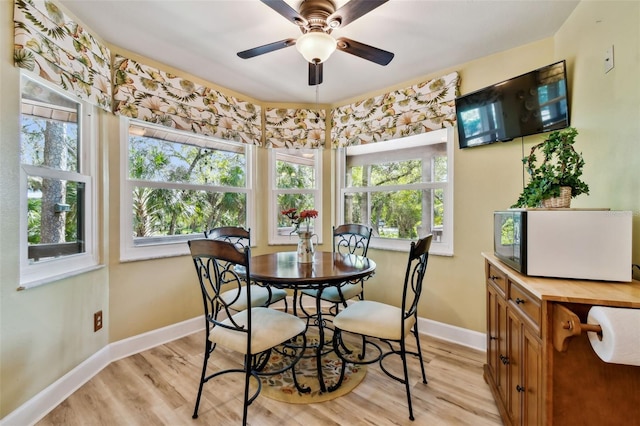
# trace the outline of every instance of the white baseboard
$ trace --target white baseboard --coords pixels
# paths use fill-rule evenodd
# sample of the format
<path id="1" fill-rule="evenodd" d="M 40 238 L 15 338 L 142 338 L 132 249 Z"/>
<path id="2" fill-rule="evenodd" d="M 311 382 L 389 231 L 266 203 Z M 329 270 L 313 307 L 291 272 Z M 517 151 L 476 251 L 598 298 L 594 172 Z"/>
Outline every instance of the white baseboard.
<path id="1" fill-rule="evenodd" d="M 162 344 L 184 337 L 193 333 L 204 329 L 205 325 L 205 321 L 203 316 L 199 316 L 188 320 L 135 336 L 115 342 L 109 345 L 109 349 L 111 362 L 139 353 Z"/>
<path id="2" fill-rule="evenodd" d="M 486 350 L 486 334 L 479 332 L 454 326 L 447 324 L 423 318 L 419 318 L 418 325 L 420 333 L 471 348 L 485 352 Z"/>
<path id="3" fill-rule="evenodd" d="M 108 345 L 100 350 L 15 410 L 0 420 L 0 426 L 21 426 L 32 425 L 39 421 L 74 392 L 112 362 L 180 338 L 204 329 L 204 318 L 201 316 L 188 320 L 122 340 Z M 427 319 L 419 318 L 420 333 L 483 351 L 486 351 L 486 334 L 450 325 Z"/>
<path id="4" fill-rule="evenodd" d="M 109 347 L 107 346 L 97 352 L 39 393 L 12 412 L 0 420 L 0 424 L 4 426 L 19 426 L 32 425 L 41 419 L 58 405 L 110 363 L 109 354 Z"/>
<path id="5" fill-rule="evenodd" d="M 15 410 L 0 420 L 0 426 L 21 426 L 32 425 L 39 421 L 78 389 L 112 362 L 182 337 L 204 329 L 204 320 L 202 316 L 145 333 L 110 344 L 100 350 Z"/>

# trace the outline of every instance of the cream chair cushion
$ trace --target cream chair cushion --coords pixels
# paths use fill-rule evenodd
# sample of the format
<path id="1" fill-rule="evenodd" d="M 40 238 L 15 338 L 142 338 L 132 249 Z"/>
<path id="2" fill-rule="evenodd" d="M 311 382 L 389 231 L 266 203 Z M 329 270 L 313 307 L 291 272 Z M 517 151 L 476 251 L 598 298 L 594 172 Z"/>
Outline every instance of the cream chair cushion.
<path id="1" fill-rule="evenodd" d="M 264 306 L 269 299 L 269 290 L 264 287 L 256 285 L 252 285 L 251 290 L 252 306 L 255 307 Z M 235 303 L 229 305 L 229 308 L 238 311 L 247 310 L 247 305 L 246 286 L 244 286 L 239 290 L 240 294 Z M 284 298 L 288 295 L 284 289 L 271 288 L 272 293 L 271 298 L 271 304 Z M 236 288 L 222 293 L 220 297 L 227 304 L 234 300 L 238 294 L 238 289 Z"/>
<path id="2" fill-rule="evenodd" d="M 345 300 L 351 299 L 359 295 L 362 291 L 362 286 L 359 284 L 353 284 L 347 283 L 340 286 L 340 291 Z M 322 292 L 321 299 L 327 301 L 334 303 L 341 303 L 342 300 L 338 291 L 338 287 L 333 286 L 325 288 Z M 303 290 L 302 293 L 315 298 L 320 290 L 311 289 L 313 290 Z"/>
<path id="3" fill-rule="evenodd" d="M 401 335 L 401 323 L 403 314 L 401 309 L 397 307 L 374 301 L 363 300 L 365 301 L 359 301 L 347 307 L 333 319 L 334 326 L 345 331 L 383 339 L 400 340 L 405 337 Z M 405 320 L 405 335 L 409 333 L 415 322 L 415 318 L 411 316 Z"/>
<path id="4" fill-rule="evenodd" d="M 293 315 L 273 309 L 260 307 L 251 308 L 252 316 L 251 352 L 255 354 L 264 351 L 292 338 L 303 332 L 306 327 L 305 321 Z M 214 326 L 210 334 L 210 341 L 232 350 L 245 354 L 247 347 L 247 333 L 233 330 L 218 326 Z M 232 317 L 237 324 L 246 326 L 249 310 L 243 310 Z M 232 325 L 231 320 L 226 318 L 222 323 Z"/>

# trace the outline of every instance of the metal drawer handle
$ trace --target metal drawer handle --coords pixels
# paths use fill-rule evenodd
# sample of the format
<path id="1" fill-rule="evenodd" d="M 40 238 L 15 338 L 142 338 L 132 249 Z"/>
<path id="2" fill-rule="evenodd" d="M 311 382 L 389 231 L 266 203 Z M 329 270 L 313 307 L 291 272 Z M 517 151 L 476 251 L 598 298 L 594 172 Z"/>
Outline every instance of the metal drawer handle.
<path id="1" fill-rule="evenodd" d="M 520 392 L 524 392 L 525 390 L 525 388 L 519 385 L 517 385 L 516 388 L 517 391 Z"/>
<path id="2" fill-rule="evenodd" d="M 495 280 L 501 277 L 498 276 L 495 276 L 491 275 L 489 278 L 492 280 Z"/>
<path id="3" fill-rule="evenodd" d="M 524 304 L 525 302 L 525 300 L 520 298 L 516 298 L 515 301 L 516 304 Z"/>
<path id="4" fill-rule="evenodd" d="M 490 336 L 490 340 L 498 340 L 498 337 L 492 336 Z"/>
<path id="5" fill-rule="evenodd" d="M 505 356 L 501 355 L 499 356 L 501 357 L 499 357 L 501 361 L 504 365 L 508 365 L 509 363 L 509 358 Z"/>

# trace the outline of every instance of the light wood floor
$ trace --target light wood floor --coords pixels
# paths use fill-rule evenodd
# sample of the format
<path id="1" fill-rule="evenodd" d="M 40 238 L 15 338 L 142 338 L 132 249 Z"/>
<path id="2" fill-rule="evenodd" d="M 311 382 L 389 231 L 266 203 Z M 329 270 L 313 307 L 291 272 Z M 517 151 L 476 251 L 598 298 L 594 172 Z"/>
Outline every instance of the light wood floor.
<path id="1" fill-rule="evenodd" d="M 249 408 L 248 424 L 265 426 L 302 425 L 306 426 L 325 425 L 502 425 L 496 406 L 482 375 L 485 353 L 424 336 L 421 341 L 428 381 L 427 385 L 421 383 L 418 359 L 410 358 L 410 370 L 415 422 L 409 421 L 404 385 L 391 379 L 381 372 L 377 364 L 370 365 L 365 379 L 353 392 L 331 401 L 309 405 L 289 404 L 272 400 L 260 395 Z M 39 422 L 37 426 L 60 425 L 232 425 L 241 423 L 242 397 L 242 379 L 237 375 L 226 375 L 205 384 L 198 419 L 191 419 L 200 373 L 205 332 L 200 332 L 112 363 L 88 382 Z M 217 348 L 209 362 L 219 364 L 222 368 L 238 364 L 236 354 Z"/>

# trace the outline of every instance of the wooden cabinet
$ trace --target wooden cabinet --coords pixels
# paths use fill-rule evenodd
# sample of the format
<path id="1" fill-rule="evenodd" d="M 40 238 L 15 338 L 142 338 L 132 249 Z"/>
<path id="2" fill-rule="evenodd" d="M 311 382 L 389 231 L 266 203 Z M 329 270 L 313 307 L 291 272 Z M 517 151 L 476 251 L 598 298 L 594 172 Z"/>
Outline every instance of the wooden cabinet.
<path id="1" fill-rule="evenodd" d="M 507 377 L 507 328 L 506 301 L 504 289 L 506 286 L 506 276 L 497 270 L 491 270 L 491 266 L 488 266 L 487 305 L 488 318 L 487 329 L 487 366 L 494 381 L 496 388 L 501 400 L 506 401 Z"/>
<path id="2" fill-rule="evenodd" d="M 574 336 L 564 349 L 554 347 L 554 333 L 559 328 L 566 328 L 561 319 L 560 311 L 567 309 L 576 314 L 584 324 L 590 308 L 597 305 L 640 309 L 640 282 L 620 283 L 540 278 L 523 276 L 502 263 L 491 254 L 483 254 L 486 260 L 485 267 L 487 325 L 487 362 L 484 368 L 484 376 L 493 394 L 504 424 L 532 426 L 541 425 L 629 425 L 640 426 L 640 367 L 606 363 L 599 359 L 591 347 L 586 334 Z"/>
<path id="3" fill-rule="evenodd" d="M 527 425 L 542 425 L 542 419 L 542 360 L 541 343 L 538 337 L 531 334 L 525 328 L 523 336 L 523 354 L 522 363 L 523 367 L 522 378 L 523 383 L 522 404 L 522 424 Z"/>
<path id="4" fill-rule="evenodd" d="M 496 269 L 494 265 L 487 262 L 486 266 L 487 284 L 487 365 L 485 369 L 485 376 L 495 388 L 496 398 L 505 423 L 515 425 L 541 425 L 541 396 L 540 392 L 541 376 L 540 360 L 541 344 L 539 336 L 540 330 L 540 302 L 516 284 L 507 278 L 506 274 Z"/>

